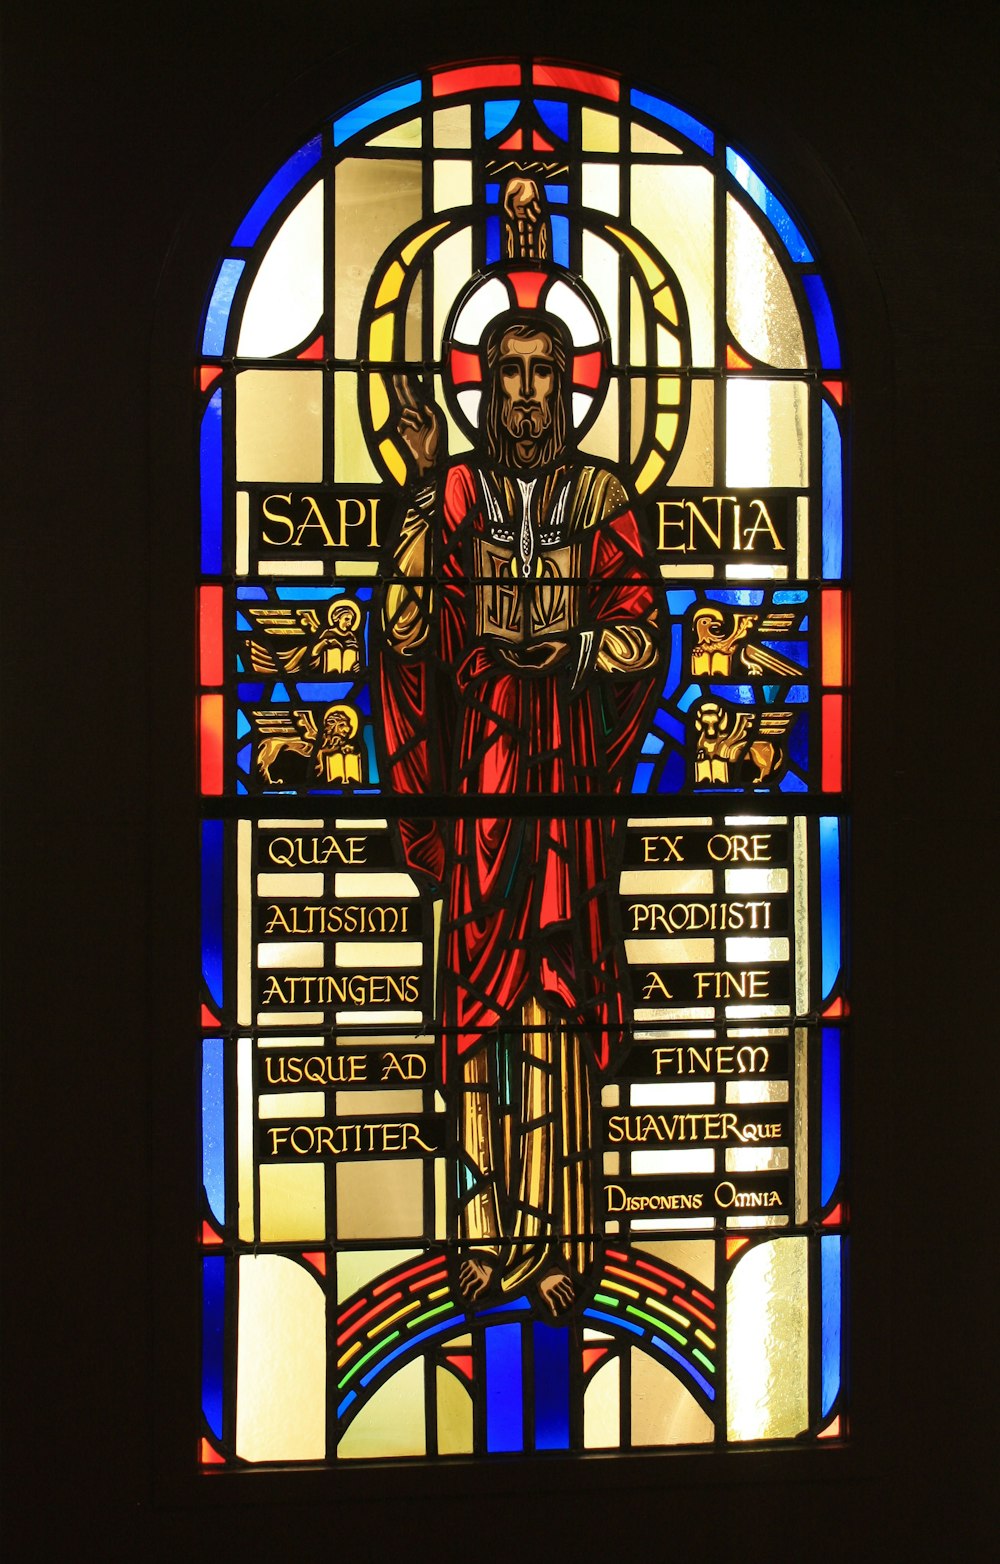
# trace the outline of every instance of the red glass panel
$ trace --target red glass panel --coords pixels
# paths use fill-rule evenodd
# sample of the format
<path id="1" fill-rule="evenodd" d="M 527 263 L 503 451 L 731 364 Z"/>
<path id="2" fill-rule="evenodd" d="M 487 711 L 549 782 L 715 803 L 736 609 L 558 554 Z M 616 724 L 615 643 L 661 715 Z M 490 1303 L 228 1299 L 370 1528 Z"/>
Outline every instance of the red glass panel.
<path id="1" fill-rule="evenodd" d="M 201 1026 L 206 1027 L 216 1028 L 221 1025 L 220 1021 L 211 1011 L 208 1006 L 203 1003 L 201 1009 Z"/>
<path id="2" fill-rule="evenodd" d="M 451 371 L 453 379 L 458 383 L 463 383 L 471 381 L 480 382 L 482 378 L 481 364 L 477 355 L 453 349 L 450 356 Z"/>
<path id="3" fill-rule="evenodd" d="M 591 1348 L 584 1348 L 582 1356 L 583 1368 L 585 1374 L 599 1361 L 607 1355 L 608 1349 L 603 1347 L 593 1347 Z"/>
<path id="4" fill-rule="evenodd" d="M 824 791 L 841 791 L 843 784 L 843 750 L 842 735 L 843 697 L 838 694 L 822 696 L 822 786 Z"/>
<path id="5" fill-rule="evenodd" d="M 212 1225 L 207 1221 L 203 1221 L 202 1227 L 201 1242 L 204 1245 L 217 1245 L 222 1243 L 222 1237 Z"/>
<path id="6" fill-rule="evenodd" d="M 541 136 L 537 131 L 532 131 L 532 150 L 538 150 L 553 151 L 554 148 L 552 144 Z"/>
<path id="7" fill-rule="evenodd" d="M 221 376 L 222 372 L 221 366 L 202 365 L 200 369 L 199 376 L 199 386 L 202 391 L 206 390 L 213 382 Z"/>
<path id="8" fill-rule="evenodd" d="M 573 384 L 580 385 L 596 388 L 600 379 L 602 364 L 602 356 L 599 351 L 575 356 L 573 367 Z"/>
<path id="9" fill-rule="evenodd" d="M 203 794 L 218 795 L 223 792 L 223 696 L 218 694 L 202 695 L 200 702 L 200 747 L 201 789 Z"/>
<path id="10" fill-rule="evenodd" d="M 315 1268 L 319 1273 L 325 1275 L 327 1267 L 327 1258 L 325 1252 L 321 1251 L 312 1251 L 308 1252 L 303 1252 L 302 1258 Z"/>
<path id="11" fill-rule="evenodd" d="M 518 305 L 525 308 L 536 308 L 542 286 L 546 279 L 546 272 L 537 271 L 510 273 L 509 280 L 514 289 Z"/>
<path id="12" fill-rule="evenodd" d="M 487 64 L 439 71 L 432 76 L 432 94 L 436 97 L 482 88 L 519 86 L 521 82 L 521 72 L 519 64 Z"/>
<path id="13" fill-rule="evenodd" d="M 523 144 L 523 133 L 521 129 L 517 129 L 511 136 L 500 145 L 500 150 L 522 150 Z"/>
<path id="14" fill-rule="evenodd" d="M 752 365 L 750 361 L 741 355 L 733 345 L 727 345 L 726 352 L 726 367 L 730 369 L 751 369 Z"/>
<path id="15" fill-rule="evenodd" d="M 844 386 L 842 381 L 829 380 L 823 382 L 824 388 L 839 405 L 842 406 L 844 397 Z"/>
<path id="16" fill-rule="evenodd" d="M 296 356 L 300 360 L 313 360 L 322 359 L 324 352 L 324 336 L 321 334 L 306 348 Z"/>
<path id="17" fill-rule="evenodd" d="M 225 1457 L 216 1450 L 209 1440 L 203 1437 L 200 1441 L 199 1460 L 201 1464 L 225 1464 Z"/>
<path id="18" fill-rule="evenodd" d="M 222 614 L 223 609 L 222 586 L 208 585 L 200 588 L 199 638 L 200 676 L 202 685 L 215 686 L 221 685 L 224 678 L 223 661 Z"/>
<path id="19" fill-rule="evenodd" d="M 606 76 L 573 68 L 537 63 L 533 67 L 533 81 L 536 86 L 558 88 L 562 90 L 576 91 L 618 102 L 620 93 L 619 82 Z"/>

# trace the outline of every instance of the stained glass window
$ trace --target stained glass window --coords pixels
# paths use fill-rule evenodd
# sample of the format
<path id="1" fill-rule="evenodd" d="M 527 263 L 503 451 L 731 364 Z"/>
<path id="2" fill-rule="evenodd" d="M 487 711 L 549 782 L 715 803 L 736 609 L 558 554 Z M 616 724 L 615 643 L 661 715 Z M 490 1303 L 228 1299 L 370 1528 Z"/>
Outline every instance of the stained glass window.
<path id="1" fill-rule="evenodd" d="M 732 1446 L 844 1438 L 845 1187 L 842 1088 L 848 1039 L 843 927 L 848 656 L 844 473 L 848 393 L 832 288 L 807 228 L 751 156 L 657 92 L 592 67 L 539 59 L 446 65 L 338 109 L 253 196 L 209 287 L 198 361 L 202 852 L 203 1397 L 200 1458 L 208 1466 Z"/>

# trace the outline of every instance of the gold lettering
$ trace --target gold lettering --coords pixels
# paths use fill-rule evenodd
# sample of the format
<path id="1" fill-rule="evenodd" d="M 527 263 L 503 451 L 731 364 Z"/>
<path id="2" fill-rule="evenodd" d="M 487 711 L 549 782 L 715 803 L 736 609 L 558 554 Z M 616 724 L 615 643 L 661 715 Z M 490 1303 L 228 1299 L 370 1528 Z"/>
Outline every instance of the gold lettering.
<path id="1" fill-rule="evenodd" d="M 271 536 L 266 529 L 262 529 L 262 541 L 269 546 L 283 546 L 290 543 L 294 535 L 294 524 L 290 516 L 278 513 L 269 507 L 273 501 L 280 500 L 290 505 L 292 500 L 291 492 L 287 494 L 276 494 L 268 496 L 264 499 L 262 506 L 263 515 L 266 520 L 277 523 L 285 527 L 287 531 L 285 535 L 281 537 Z"/>
<path id="2" fill-rule="evenodd" d="M 784 546 L 780 540 L 763 499 L 755 498 L 750 501 L 750 509 L 754 517 L 752 526 L 748 528 L 743 540 L 743 548 L 753 551 L 758 533 L 762 531 L 771 537 L 774 551 L 784 551 Z"/>

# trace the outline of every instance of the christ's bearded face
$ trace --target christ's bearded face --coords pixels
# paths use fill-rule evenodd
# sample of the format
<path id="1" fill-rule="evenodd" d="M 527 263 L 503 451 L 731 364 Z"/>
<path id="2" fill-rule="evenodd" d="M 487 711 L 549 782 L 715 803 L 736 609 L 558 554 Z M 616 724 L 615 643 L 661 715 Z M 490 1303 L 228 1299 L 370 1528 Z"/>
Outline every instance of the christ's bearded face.
<path id="1" fill-rule="evenodd" d="M 539 331 L 536 335 L 525 338 L 508 331 L 501 340 L 498 366 L 501 423 L 512 440 L 521 464 L 531 465 L 541 441 L 552 426 L 554 401 L 556 394 L 556 363 L 553 342 L 546 332 Z"/>

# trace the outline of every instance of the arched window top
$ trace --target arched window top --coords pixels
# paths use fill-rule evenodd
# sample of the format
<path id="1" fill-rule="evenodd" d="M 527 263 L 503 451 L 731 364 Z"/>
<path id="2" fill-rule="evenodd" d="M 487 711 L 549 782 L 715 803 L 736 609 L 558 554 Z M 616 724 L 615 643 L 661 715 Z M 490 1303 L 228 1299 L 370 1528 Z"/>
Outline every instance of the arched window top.
<path id="1" fill-rule="evenodd" d="M 744 150 L 653 91 L 587 65 L 512 58 L 438 67 L 333 112 L 250 200 L 212 280 L 199 357 L 204 976 L 205 1461 L 315 1461 L 830 1438 L 846 1433 L 841 1357 L 841 1076 L 847 999 L 841 957 L 846 635 L 843 460 L 848 394 L 830 284 L 810 232 Z"/>

